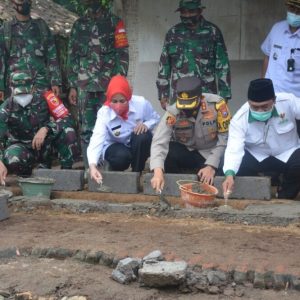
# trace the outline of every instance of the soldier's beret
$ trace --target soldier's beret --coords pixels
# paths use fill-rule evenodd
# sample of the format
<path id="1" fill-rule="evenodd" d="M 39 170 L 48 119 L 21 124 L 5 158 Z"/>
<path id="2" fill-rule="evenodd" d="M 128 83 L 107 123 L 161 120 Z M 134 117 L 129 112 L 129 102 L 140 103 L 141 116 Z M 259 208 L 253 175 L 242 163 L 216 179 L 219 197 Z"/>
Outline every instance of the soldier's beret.
<path id="1" fill-rule="evenodd" d="M 267 101 L 273 99 L 275 99 L 275 94 L 273 84 L 271 79 L 263 78 L 259 79 L 258 79 L 251 81 L 248 90 L 248 99 L 255 102 L 262 102 Z"/>
<path id="2" fill-rule="evenodd" d="M 197 106 L 198 102 L 198 98 L 202 95 L 202 87 L 201 80 L 194 76 L 190 76 L 192 77 L 186 77 L 182 78 L 177 81 L 176 90 L 177 96 L 176 105 L 178 109 L 193 109 Z"/>
<path id="3" fill-rule="evenodd" d="M 175 11 L 180 11 L 182 9 L 193 9 L 204 8 L 206 7 L 201 4 L 201 0 L 180 0 L 178 9 Z"/>

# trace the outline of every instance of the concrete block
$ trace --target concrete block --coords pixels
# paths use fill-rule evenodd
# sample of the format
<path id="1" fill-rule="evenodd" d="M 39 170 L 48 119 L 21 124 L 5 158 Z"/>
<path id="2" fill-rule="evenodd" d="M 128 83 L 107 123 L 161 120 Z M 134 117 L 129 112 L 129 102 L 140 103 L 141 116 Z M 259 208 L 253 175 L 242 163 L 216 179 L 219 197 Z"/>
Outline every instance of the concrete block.
<path id="1" fill-rule="evenodd" d="M 183 261 L 173 262 L 168 262 L 164 261 L 162 262 L 154 262 L 144 263 L 142 268 L 139 271 L 139 282 L 144 285 L 150 287 L 159 287 L 176 286 L 184 282 L 186 278 L 187 270 L 187 263 Z"/>
<path id="2" fill-rule="evenodd" d="M 197 175 L 191 174 L 165 174 L 165 187 L 163 193 L 164 195 L 171 196 L 180 196 L 180 191 L 176 181 L 181 180 L 188 180 L 197 181 L 198 179 Z M 153 173 L 148 173 L 143 176 L 143 188 L 144 194 L 151 195 L 156 195 L 155 191 L 152 189 L 151 184 L 151 178 L 153 177 Z"/>
<path id="3" fill-rule="evenodd" d="M 126 284 L 137 279 L 138 269 L 140 268 L 141 264 L 141 259 L 133 258 L 126 258 L 121 260 L 120 260 L 115 270 L 113 270 L 112 274 L 112 278 L 116 281 L 123 284 Z"/>
<path id="4" fill-rule="evenodd" d="M 36 169 L 34 170 L 33 171 L 33 176 L 38 177 L 46 177 L 55 179 L 55 183 L 53 187 L 53 190 L 64 191 L 76 191 L 83 190 L 84 188 L 84 171 L 82 170 L 75 170 L 41 169 Z"/>
<path id="5" fill-rule="evenodd" d="M 265 289 L 265 283 L 264 274 L 259 273 L 255 272 L 254 276 L 254 280 L 253 284 L 254 288 L 256 288 Z"/>
<path id="6" fill-rule="evenodd" d="M 5 219 L 9 218 L 9 212 L 7 202 L 9 196 L 7 195 L 9 194 L 1 193 L 0 194 L 0 221 L 4 220 Z"/>
<path id="7" fill-rule="evenodd" d="M 103 177 L 103 186 L 106 189 L 100 189 L 100 186 L 95 181 L 90 179 L 90 175 L 88 178 L 88 190 L 91 192 L 108 192 L 124 194 L 122 193 L 131 194 L 139 193 L 139 180 L 140 176 L 138 172 L 124 172 L 106 171 L 102 171 L 101 173 Z"/>
<path id="8" fill-rule="evenodd" d="M 233 192 L 230 196 L 230 198 L 237 199 L 241 199 L 264 200 L 271 200 L 271 179 L 268 177 L 236 177 L 235 182 L 235 187 Z M 218 197 L 223 197 L 222 188 L 222 184 L 225 178 L 217 176 L 214 184 L 219 191 Z"/>

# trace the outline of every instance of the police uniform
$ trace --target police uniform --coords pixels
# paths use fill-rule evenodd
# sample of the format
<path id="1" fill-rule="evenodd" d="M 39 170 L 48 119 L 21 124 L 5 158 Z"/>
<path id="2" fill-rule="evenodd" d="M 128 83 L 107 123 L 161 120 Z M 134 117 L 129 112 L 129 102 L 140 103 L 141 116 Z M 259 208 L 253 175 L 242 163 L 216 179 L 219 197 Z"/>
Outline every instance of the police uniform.
<path id="1" fill-rule="evenodd" d="M 195 77 L 187 77 L 179 80 L 177 86 L 177 102 L 167 108 L 167 111 L 161 120 L 154 134 L 151 149 L 150 167 L 152 170 L 156 168 L 164 169 L 166 173 L 178 173 L 185 169 L 199 169 L 206 165 L 212 166 L 213 168 L 218 169 L 222 157 L 224 153 L 227 141 L 229 123 L 231 116 L 226 103 L 224 99 L 217 95 L 207 93 L 203 93 L 199 105 L 196 110 L 194 108 L 192 116 L 186 116 L 186 107 L 192 107 L 198 99 L 201 94 L 201 81 Z"/>
<path id="2" fill-rule="evenodd" d="M 235 115 L 231 121 L 230 126 L 228 144 L 225 152 L 224 167 L 223 168 L 225 175 L 254 176 L 261 172 L 278 172 L 283 173 L 283 182 L 281 188 L 278 193 L 278 198 L 294 198 L 297 194 L 300 188 L 300 144 L 297 133 L 296 123 L 296 119 L 300 119 L 300 99 L 291 94 L 285 93 L 278 93 L 276 96 L 276 102 L 272 111 L 271 118 L 265 122 L 257 121 L 251 116 L 250 108 L 248 103 L 244 104 Z M 252 85 L 256 85 L 257 80 L 250 84 L 249 91 Z M 268 79 L 263 80 L 270 81 Z"/>

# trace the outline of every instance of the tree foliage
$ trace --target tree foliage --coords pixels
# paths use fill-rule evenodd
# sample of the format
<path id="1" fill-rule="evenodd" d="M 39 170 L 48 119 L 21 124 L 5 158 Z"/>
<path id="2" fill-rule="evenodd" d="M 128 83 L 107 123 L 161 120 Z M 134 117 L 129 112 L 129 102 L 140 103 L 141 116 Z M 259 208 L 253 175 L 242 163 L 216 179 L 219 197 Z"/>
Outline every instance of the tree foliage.
<path id="1" fill-rule="evenodd" d="M 55 0 L 53 1 L 63 6 L 67 9 L 78 14 L 78 15 L 82 15 L 84 12 L 88 7 L 88 5 L 84 3 L 86 1 L 80 0 Z M 109 9 L 111 9 L 113 2 L 113 0 L 95 0 L 98 1 L 101 5 L 103 7 Z"/>

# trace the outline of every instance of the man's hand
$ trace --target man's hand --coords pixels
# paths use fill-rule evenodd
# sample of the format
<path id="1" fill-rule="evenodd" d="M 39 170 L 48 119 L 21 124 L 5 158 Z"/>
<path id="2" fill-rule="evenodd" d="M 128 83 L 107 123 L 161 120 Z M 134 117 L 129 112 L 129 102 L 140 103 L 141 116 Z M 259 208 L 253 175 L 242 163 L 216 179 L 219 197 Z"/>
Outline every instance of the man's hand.
<path id="1" fill-rule="evenodd" d="M 163 110 L 167 110 L 166 109 L 168 102 L 168 98 L 162 98 L 160 101 L 161 106 Z"/>
<path id="2" fill-rule="evenodd" d="M 228 176 L 226 176 L 226 178 L 222 185 L 223 189 L 223 193 L 224 195 L 229 194 L 231 194 L 234 188 L 234 177 L 230 175 Z"/>
<path id="3" fill-rule="evenodd" d="M 148 127 L 144 124 L 142 123 L 138 123 L 134 129 L 135 130 L 133 130 L 136 135 L 142 134 L 147 132 L 148 131 Z"/>
<path id="4" fill-rule="evenodd" d="M 77 103 L 77 90 L 75 88 L 71 88 L 69 92 L 69 94 L 68 98 L 69 102 L 71 105 L 75 105 L 76 107 Z"/>
<path id="5" fill-rule="evenodd" d="M 212 185 L 214 181 L 215 170 L 214 168 L 210 166 L 207 166 L 199 170 L 198 174 L 197 174 L 199 178 L 199 181 L 203 183 L 208 183 L 206 184 Z"/>
<path id="6" fill-rule="evenodd" d="M 48 132 L 48 128 L 44 127 L 43 127 L 39 129 L 39 130 L 34 137 L 32 143 L 32 148 L 38 150 L 38 151 L 41 150 L 43 144 Z"/>
<path id="7" fill-rule="evenodd" d="M 97 168 L 95 164 L 92 164 L 88 167 L 90 168 L 89 172 L 90 170 L 90 175 L 91 179 L 95 180 L 98 184 L 101 184 L 103 179 L 103 178 L 100 172 Z"/>
<path id="8" fill-rule="evenodd" d="M 7 169 L 3 162 L 1 160 L 0 163 L 0 183 L 1 185 L 5 185 L 5 182 L 7 174 Z"/>
<path id="9" fill-rule="evenodd" d="M 163 170 L 160 168 L 155 168 L 154 170 L 154 174 L 151 180 L 151 184 L 153 189 L 158 193 L 162 191 L 164 187 L 164 177 Z"/>
<path id="10" fill-rule="evenodd" d="M 0 102 L 3 102 L 4 100 L 4 91 L 0 91 Z"/>
<path id="11" fill-rule="evenodd" d="M 60 94 L 60 87 L 58 86 L 52 86 L 52 90 L 56 97 L 57 95 L 57 98 Z"/>

